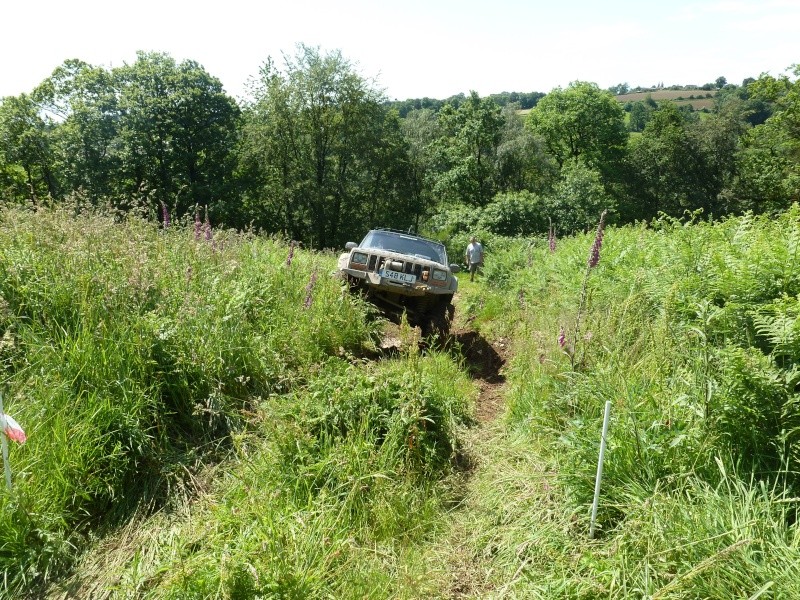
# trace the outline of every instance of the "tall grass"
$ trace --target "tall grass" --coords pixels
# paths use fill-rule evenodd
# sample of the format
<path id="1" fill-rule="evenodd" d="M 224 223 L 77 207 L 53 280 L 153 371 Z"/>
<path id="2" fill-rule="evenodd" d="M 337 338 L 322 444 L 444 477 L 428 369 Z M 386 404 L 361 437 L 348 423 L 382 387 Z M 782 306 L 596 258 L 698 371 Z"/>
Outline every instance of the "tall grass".
<path id="1" fill-rule="evenodd" d="M 186 227 L 157 228 L 140 221 L 53 211 L 0 213 L 0 364 L 7 408 L 27 429 L 29 442 L 12 450 L 15 490 L 0 493 L 0 558 L 5 593 L 36 595 L 49 583 L 51 595 L 65 597 L 235 598 L 275 597 L 799 598 L 797 512 L 800 491 L 798 392 L 800 353 L 800 208 L 771 219 L 744 216 L 717 223 L 665 220 L 638 227 L 607 228 L 598 264 L 586 270 L 592 235 L 561 239 L 552 253 L 546 240 L 489 240 L 485 280 L 463 287 L 459 307 L 483 334 L 508 337 L 514 356 L 506 366 L 509 402 L 505 420 L 464 438 L 475 390 L 458 361 L 446 353 L 409 351 L 391 360 L 367 362 L 358 358 L 375 337 L 366 307 L 327 276 L 335 259 L 274 240 L 215 231 L 210 241 Z M 596 538 L 587 538 L 603 406 L 613 402 Z M 465 451 L 475 459 L 470 485 L 449 489 Z M 84 553 L 75 569 L 74 550 Z"/>
<path id="2" fill-rule="evenodd" d="M 175 513 L 165 512 L 118 537 L 127 542 L 85 558 L 70 589 L 81 596 L 163 598 L 385 598 L 388 590 L 407 589 L 405 597 L 425 595 L 425 564 L 412 565 L 415 548 L 435 527 L 448 493 L 442 478 L 451 472 L 460 449 L 457 439 L 470 411 L 472 386 L 447 354 L 432 354 L 424 357 L 412 352 L 394 361 L 360 364 L 333 357 L 320 365 L 320 370 L 304 387 L 262 400 L 256 408 L 259 429 L 234 436 L 235 458 L 206 474 L 207 492 Z M 119 581 L 118 591 L 108 590 L 109 583 Z"/>
<path id="3" fill-rule="evenodd" d="M 288 245 L 280 241 L 215 230 L 212 241 L 186 227 L 160 228 L 132 217 L 124 220 L 105 214 L 83 214 L 68 208 L 33 212 L 5 207 L 0 212 L 0 373 L 7 409 L 25 426 L 29 442 L 12 450 L 13 491 L 0 493 L 0 587 L 8 593 L 34 589 L 60 576 L 93 535 L 124 521 L 143 503 L 152 509 L 192 492 L 193 475 L 200 464 L 222 459 L 231 452 L 233 435 L 250 429 L 250 416 L 265 398 L 290 391 L 314 377 L 315 366 L 333 356 L 358 354 L 373 342 L 375 325 L 365 318 L 366 307 L 341 292 L 340 285 L 326 274 L 334 268 L 334 257 L 297 250 L 287 265 Z M 312 287 L 308 286 L 314 272 L 320 274 Z"/>
<path id="4" fill-rule="evenodd" d="M 600 261 L 586 279 L 584 313 L 580 308 L 587 253 L 593 240 L 587 235 L 561 240 L 552 254 L 545 239 L 514 244 L 491 255 L 493 284 L 467 302 L 479 318 L 501 319 L 505 333 L 514 339 L 515 356 L 507 369 L 510 391 L 506 437 L 481 452 L 490 458 L 478 478 L 480 489 L 465 520 L 494 507 L 505 515 L 501 522 L 472 524 L 461 542 L 482 560 L 487 575 L 476 582 L 477 595 L 561 598 L 715 598 L 748 597 L 788 598 L 800 595 L 796 581 L 798 539 L 795 534 L 800 483 L 798 401 L 797 298 L 800 293 L 800 209 L 795 207 L 775 219 L 742 216 L 719 223 L 662 221 L 647 226 L 607 229 Z M 613 404 L 598 519 L 600 540 L 587 539 L 603 407 L 607 399 Z M 519 472 L 502 457 L 525 451 L 531 453 L 529 472 Z M 520 502 L 520 487 L 528 492 L 528 501 Z M 513 487 L 499 484 L 510 478 L 517 478 Z"/>

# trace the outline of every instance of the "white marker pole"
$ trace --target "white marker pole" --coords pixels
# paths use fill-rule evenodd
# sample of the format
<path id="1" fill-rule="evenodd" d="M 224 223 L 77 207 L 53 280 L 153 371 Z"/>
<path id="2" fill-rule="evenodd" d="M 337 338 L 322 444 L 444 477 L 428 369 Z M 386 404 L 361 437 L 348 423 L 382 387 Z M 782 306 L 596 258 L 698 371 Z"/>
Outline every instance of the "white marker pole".
<path id="1" fill-rule="evenodd" d="M 11 481 L 11 472 L 8 454 L 8 444 L 6 434 L 5 436 L 6 420 L 2 400 L 2 391 L 0 391 L 0 443 L 2 446 L 2 457 L 4 466 L 7 489 L 10 491 L 12 486 Z"/>
<path id="2" fill-rule="evenodd" d="M 595 523 L 599 501 L 600 487 L 601 483 L 606 442 L 611 403 L 610 401 L 606 401 L 604 415 L 598 463 L 597 470 L 593 504 L 592 509 L 589 537 L 594 539 Z"/>

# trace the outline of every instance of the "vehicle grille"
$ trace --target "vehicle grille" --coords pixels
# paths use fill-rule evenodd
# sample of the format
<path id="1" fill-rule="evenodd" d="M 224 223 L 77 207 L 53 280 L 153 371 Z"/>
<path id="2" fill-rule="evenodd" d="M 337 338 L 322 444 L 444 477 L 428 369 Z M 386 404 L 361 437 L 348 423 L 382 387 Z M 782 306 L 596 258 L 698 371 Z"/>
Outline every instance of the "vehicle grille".
<path id="1" fill-rule="evenodd" d="M 402 263 L 402 269 L 394 269 L 404 273 L 413 274 L 418 278 L 421 278 L 422 274 L 422 265 L 415 263 L 412 261 L 406 261 L 395 259 L 391 259 L 391 262 L 396 263 Z M 367 270 L 373 272 L 379 272 L 384 266 L 384 262 L 387 260 L 386 257 L 374 255 L 370 255 L 368 263 Z"/>

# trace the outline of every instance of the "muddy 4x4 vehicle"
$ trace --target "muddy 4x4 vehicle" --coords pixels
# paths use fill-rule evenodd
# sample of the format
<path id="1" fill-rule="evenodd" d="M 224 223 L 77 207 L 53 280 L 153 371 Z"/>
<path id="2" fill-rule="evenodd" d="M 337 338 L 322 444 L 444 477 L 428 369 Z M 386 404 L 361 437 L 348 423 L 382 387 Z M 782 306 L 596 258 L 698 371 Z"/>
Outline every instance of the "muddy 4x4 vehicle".
<path id="1" fill-rule="evenodd" d="M 351 291 L 363 291 L 367 298 L 396 315 L 405 312 L 410 324 L 420 326 L 424 335 L 432 333 L 446 333 L 454 311 L 452 300 L 458 286 L 458 280 L 454 275 L 459 269 L 458 265 L 448 263 L 446 249 L 442 243 L 413 234 L 384 229 L 370 230 L 359 245 L 349 241 L 345 247 L 348 251 L 339 257 L 337 273 L 349 284 Z"/>

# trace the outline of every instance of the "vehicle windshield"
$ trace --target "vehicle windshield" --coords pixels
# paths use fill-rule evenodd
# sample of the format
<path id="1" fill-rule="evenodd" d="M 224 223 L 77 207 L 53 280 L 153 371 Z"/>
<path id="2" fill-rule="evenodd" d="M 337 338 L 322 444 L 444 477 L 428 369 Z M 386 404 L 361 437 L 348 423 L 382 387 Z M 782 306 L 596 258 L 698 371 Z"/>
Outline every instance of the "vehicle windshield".
<path id="1" fill-rule="evenodd" d="M 360 244 L 360 248 L 371 249 L 381 249 L 414 256 L 437 262 L 443 265 L 447 265 L 447 256 L 444 244 L 396 232 L 373 230 L 368 233 Z"/>

